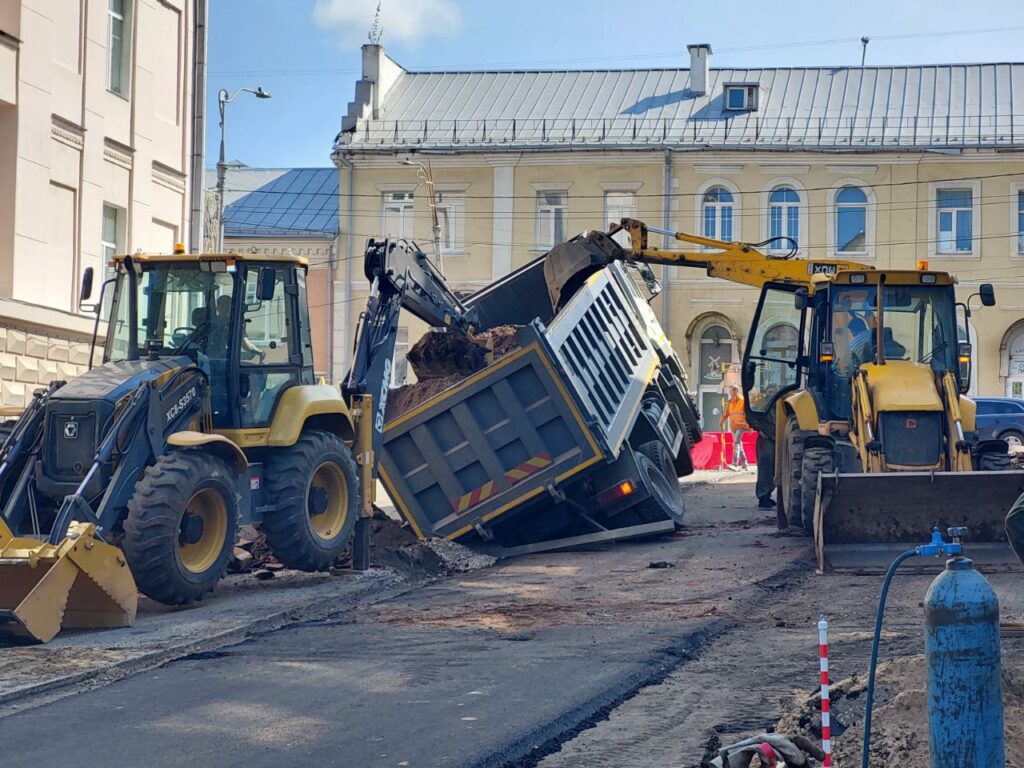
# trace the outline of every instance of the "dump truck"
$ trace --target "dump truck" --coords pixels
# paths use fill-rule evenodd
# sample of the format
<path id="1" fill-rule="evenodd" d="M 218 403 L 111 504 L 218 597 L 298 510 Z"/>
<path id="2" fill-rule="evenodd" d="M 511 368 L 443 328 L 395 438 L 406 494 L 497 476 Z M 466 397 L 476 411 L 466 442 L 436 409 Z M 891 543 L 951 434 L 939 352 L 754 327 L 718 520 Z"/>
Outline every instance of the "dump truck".
<path id="1" fill-rule="evenodd" d="M 928 538 L 933 527 L 967 526 L 973 559 L 990 568 L 1014 566 L 1003 520 L 1024 488 L 1024 472 L 1012 469 L 1006 441 L 978 439 L 973 401 L 965 395 L 970 378 L 971 346 L 957 335 L 972 310 L 955 299 L 955 276 L 920 263 L 917 269 L 890 270 L 850 261 L 794 259 L 795 243 L 786 255 L 763 254 L 758 248 L 779 243 L 733 243 L 652 227 L 634 219 L 623 219 L 607 233 L 628 232 L 630 248 L 591 253 L 602 258 L 583 265 L 569 243 L 546 255 L 549 271 L 570 287 L 611 261 L 702 268 L 710 276 L 758 288 L 761 293 L 743 357 L 741 376 L 748 420 L 761 434 L 774 435 L 780 524 L 794 523 L 813 536 L 820 570 L 882 570 L 898 553 Z M 649 233 L 667 235 L 691 249 L 659 249 L 648 245 Z M 995 305 L 993 286 L 983 283 L 976 295 L 983 306 Z"/>
<path id="2" fill-rule="evenodd" d="M 359 491 L 370 467 L 355 458 L 370 456 L 368 406 L 358 392 L 345 400 L 337 388 L 315 383 L 305 280 L 308 263 L 302 257 L 223 254 L 189 255 L 181 247 L 173 254 L 116 256 L 95 307 L 97 328 L 107 322 L 101 363 L 71 381 L 56 381 L 37 391 L 23 414 L 0 435 L 0 636 L 12 640 L 47 641 L 63 627 L 114 627 L 133 623 L 139 591 L 167 605 L 187 605 L 206 596 L 225 573 L 240 523 L 260 523 L 275 557 L 290 567 L 310 571 L 326 569 L 348 548 L 359 518 L 365 519 L 372 501 Z M 83 274 L 82 300 L 91 296 L 93 272 Z"/>
<path id="3" fill-rule="evenodd" d="M 403 306 L 436 328 L 473 335 L 504 324 L 520 326 L 518 349 L 384 424 L 385 392 L 381 391 L 377 423 L 382 425 L 377 454 L 380 479 L 401 515 L 419 536 L 478 542 L 500 556 L 670 533 L 685 521 L 679 478 L 693 472 L 690 451 L 700 429 L 683 370 L 647 302 L 661 290 L 649 269 L 614 262 L 558 297 L 545 288 L 543 257 L 462 301 L 446 301 L 447 315 L 424 310 L 421 289 L 410 289 L 430 267 L 428 257 L 407 241 L 369 242 L 366 274 L 372 285 L 370 307 L 365 314 L 356 350 L 379 349 L 379 354 L 354 367 L 348 387 L 364 379 L 371 367 L 391 365 L 398 312 Z M 619 247 L 599 232 L 579 245 L 581 252 Z"/>

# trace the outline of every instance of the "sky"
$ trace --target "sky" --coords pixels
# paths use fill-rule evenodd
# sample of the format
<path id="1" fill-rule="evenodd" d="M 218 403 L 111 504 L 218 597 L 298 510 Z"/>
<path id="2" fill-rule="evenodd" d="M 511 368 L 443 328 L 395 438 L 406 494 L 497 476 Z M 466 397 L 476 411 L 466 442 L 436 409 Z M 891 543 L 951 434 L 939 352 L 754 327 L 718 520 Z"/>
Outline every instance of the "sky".
<path id="1" fill-rule="evenodd" d="M 714 50 L 711 67 L 826 66 L 860 64 L 862 35 L 870 38 L 865 62 L 873 65 L 1024 61 L 1024 0 L 746 0 L 727 3 L 690 0 L 381 0 L 381 41 L 388 55 L 408 70 L 561 69 L 688 67 L 687 43 L 709 42 Z M 330 150 L 360 74 L 360 51 L 374 18 L 377 0 L 211 0 L 208 61 L 207 165 L 215 164 L 218 150 L 217 93 L 222 88 L 263 87 L 273 98 L 261 101 L 244 92 L 227 107 L 227 157 L 254 167 L 330 167 Z"/>

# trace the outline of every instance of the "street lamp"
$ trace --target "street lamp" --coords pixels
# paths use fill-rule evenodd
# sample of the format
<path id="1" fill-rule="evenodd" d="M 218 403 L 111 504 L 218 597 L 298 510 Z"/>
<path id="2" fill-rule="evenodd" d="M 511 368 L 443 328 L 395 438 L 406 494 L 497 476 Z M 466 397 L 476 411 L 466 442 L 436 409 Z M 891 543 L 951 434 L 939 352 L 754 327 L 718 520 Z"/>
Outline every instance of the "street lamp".
<path id="1" fill-rule="evenodd" d="M 429 204 L 432 217 L 432 230 L 434 253 L 438 270 L 443 273 L 443 265 L 441 249 L 441 229 L 437 212 L 435 191 L 431 168 L 428 162 L 426 166 L 409 158 L 405 158 L 400 161 L 404 165 L 412 166 L 418 169 L 417 174 L 418 180 L 426 184 L 430 198 Z"/>
<path id="2" fill-rule="evenodd" d="M 220 136 L 219 159 L 217 165 L 217 194 L 218 216 L 217 253 L 223 252 L 224 246 L 224 202 L 226 171 L 225 140 L 225 122 L 226 106 L 243 92 L 253 93 L 258 99 L 270 99 L 272 95 L 261 87 L 255 89 L 247 88 L 240 88 L 232 95 L 225 89 L 221 89 L 218 94 L 218 100 L 220 120 Z"/>

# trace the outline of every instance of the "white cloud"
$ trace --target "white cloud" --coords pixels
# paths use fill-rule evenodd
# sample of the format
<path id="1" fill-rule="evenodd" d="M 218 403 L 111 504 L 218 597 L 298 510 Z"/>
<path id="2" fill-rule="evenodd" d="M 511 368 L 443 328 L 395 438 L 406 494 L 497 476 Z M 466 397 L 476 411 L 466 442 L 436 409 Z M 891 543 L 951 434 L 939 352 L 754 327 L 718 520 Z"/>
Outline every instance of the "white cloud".
<path id="1" fill-rule="evenodd" d="M 433 37 L 454 35 L 460 30 L 462 20 L 461 13 L 454 0 L 383 0 L 381 7 L 382 43 L 404 42 L 412 43 Z M 368 33 L 375 15 L 378 0 L 317 0 L 313 13 L 314 20 L 320 28 L 338 33 L 340 43 L 345 47 L 368 42 Z"/>

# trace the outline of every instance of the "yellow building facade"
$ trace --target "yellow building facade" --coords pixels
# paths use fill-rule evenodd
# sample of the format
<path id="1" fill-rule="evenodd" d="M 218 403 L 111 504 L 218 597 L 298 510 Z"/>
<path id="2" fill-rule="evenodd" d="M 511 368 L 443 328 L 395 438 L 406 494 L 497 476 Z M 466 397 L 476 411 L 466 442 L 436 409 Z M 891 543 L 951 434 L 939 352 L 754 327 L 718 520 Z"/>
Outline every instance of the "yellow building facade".
<path id="1" fill-rule="evenodd" d="M 470 292 L 539 256 L 553 243 L 630 215 L 660 227 L 754 243 L 776 236 L 791 236 L 798 244 L 796 259 L 844 258 L 882 267 L 912 267 L 921 259 L 959 276 L 958 298 L 965 302 L 983 281 L 995 284 L 998 306 L 974 311 L 964 333 L 976 345 L 972 389 L 976 394 L 1024 396 L 1024 115 L 1024 94 L 1014 102 L 1017 113 L 1002 111 L 1005 92 L 973 105 L 974 112 L 936 110 L 937 96 L 928 98 L 928 117 L 907 114 L 908 104 L 864 115 L 861 96 L 817 99 L 816 92 L 837 87 L 837 75 L 805 70 L 709 70 L 704 46 L 694 46 L 690 70 L 608 73 L 407 73 L 375 46 L 364 46 L 364 73 L 333 155 L 340 174 L 340 259 L 335 320 L 334 378 L 346 369 L 353 331 L 367 291 L 359 260 L 367 237 L 409 237 L 430 253 L 432 233 L 431 203 L 424 172 L 429 164 L 442 231 L 441 257 L 445 274 L 457 290 Z M 758 292 L 706 277 L 699 270 L 669 268 L 656 310 L 690 372 L 706 423 L 720 404 L 722 367 L 739 361 Z M 937 95 L 945 80 L 925 67 L 875 70 L 869 84 L 855 67 L 841 83 L 848 94 L 856 81 L 877 91 L 929 77 Z M 992 85 L 1018 64 L 951 68 L 945 79 L 972 78 Z M 754 109 L 727 111 L 737 86 Z M 413 341 L 425 330 L 412 323 L 405 333 Z M 786 97 L 794 86 L 813 95 Z M 965 85 L 966 105 L 977 95 Z"/>

